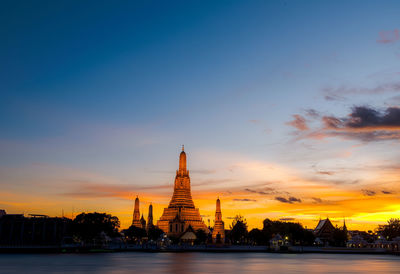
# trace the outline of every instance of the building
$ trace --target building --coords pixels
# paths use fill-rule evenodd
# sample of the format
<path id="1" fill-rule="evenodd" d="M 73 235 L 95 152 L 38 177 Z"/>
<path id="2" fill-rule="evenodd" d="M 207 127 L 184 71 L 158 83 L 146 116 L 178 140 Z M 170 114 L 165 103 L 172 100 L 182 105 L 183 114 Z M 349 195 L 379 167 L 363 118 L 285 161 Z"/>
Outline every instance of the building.
<path id="1" fill-rule="evenodd" d="M 335 230 L 335 227 L 334 227 L 328 217 L 324 220 L 320 220 L 313 232 L 314 232 L 315 237 L 321 241 L 326 244 L 327 243 L 333 239 L 333 234 Z"/>
<path id="2" fill-rule="evenodd" d="M 147 226 L 147 230 L 153 227 L 154 226 L 153 221 L 153 207 L 151 203 L 149 206 L 148 217 Z"/>
<path id="3" fill-rule="evenodd" d="M 224 223 L 222 220 L 222 214 L 221 210 L 220 199 L 218 198 L 216 202 L 215 222 L 213 230 L 212 237 L 213 243 L 225 243 L 225 234 Z"/>
<path id="4" fill-rule="evenodd" d="M 189 172 L 187 169 L 186 154 L 183 146 L 179 159 L 179 168 L 176 172 L 173 195 L 169 204 L 168 208 L 165 208 L 161 217 L 157 222 L 157 226 L 169 235 L 177 236 L 185 231 L 190 225 L 193 229 L 195 231 L 202 228 L 204 231 L 209 232 L 200 215 L 199 209 L 195 207 L 191 194 L 191 190 Z"/>
<path id="5" fill-rule="evenodd" d="M 193 245 L 194 245 L 194 243 L 197 238 L 195 232 L 189 224 L 189 226 L 184 233 L 183 232 L 179 238 L 179 240 L 180 244 Z"/>
<path id="6" fill-rule="evenodd" d="M 133 217 L 132 224 L 132 226 L 140 227 L 141 229 L 142 225 L 140 218 L 139 203 L 139 199 L 140 198 L 136 197 L 135 201 Z"/>
<path id="7" fill-rule="evenodd" d="M 6 246 L 11 247 L 16 246 L 20 247 L 29 246 L 48 246 L 59 247 L 67 241 L 72 239 L 72 230 L 73 232 L 72 220 L 65 218 L 53 217 L 49 217 L 45 215 L 30 214 L 30 216 L 26 217 L 22 214 L 3 214 L 0 218 L 0 246 Z"/>
<path id="8" fill-rule="evenodd" d="M 143 216 L 143 213 L 142 216 L 140 220 L 141 227 L 142 229 L 146 229 L 146 221 Z"/>

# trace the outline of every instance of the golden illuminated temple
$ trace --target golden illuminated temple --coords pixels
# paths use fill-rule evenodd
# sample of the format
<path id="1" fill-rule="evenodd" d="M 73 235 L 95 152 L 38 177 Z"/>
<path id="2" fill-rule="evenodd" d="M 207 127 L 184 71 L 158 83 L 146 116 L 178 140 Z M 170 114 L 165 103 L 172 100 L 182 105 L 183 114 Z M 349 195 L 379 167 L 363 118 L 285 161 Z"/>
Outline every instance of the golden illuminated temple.
<path id="1" fill-rule="evenodd" d="M 186 165 L 186 154 L 182 146 L 182 152 L 180 153 L 179 168 L 176 172 L 173 195 L 168 207 L 164 209 L 163 213 L 157 224 L 158 227 L 170 235 L 178 235 L 185 231 L 190 226 L 195 230 L 202 229 L 207 232 L 209 231 L 207 227 L 204 223 L 200 215 L 198 207 L 196 209 L 192 199 L 191 192 L 189 172 Z"/>
<path id="2" fill-rule="evenodd" d="M 222 216 L 220 200 L 219 197 L 216 202 L 215 224 L 213 230 L 212 237 L 213 243 L 224 243 L 225 241 L 225 232 L 224 223 L 222 220 Z"/>

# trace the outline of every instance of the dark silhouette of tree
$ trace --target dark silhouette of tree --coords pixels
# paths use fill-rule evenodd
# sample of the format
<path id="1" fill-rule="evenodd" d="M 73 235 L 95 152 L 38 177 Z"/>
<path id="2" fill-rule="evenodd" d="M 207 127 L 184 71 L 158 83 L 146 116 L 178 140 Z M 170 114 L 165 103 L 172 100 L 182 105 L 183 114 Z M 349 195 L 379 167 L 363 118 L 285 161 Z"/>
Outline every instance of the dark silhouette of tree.
<path id="1" fill-rule="evenodd" d="M 383 225 L 379 226 L 378 231 L 380 233 L 386 238 L 390 240 L 398 236 L 400 236 L 400 219 L 396 218 L 390 218 L 392 219 L 388 220 L 386 225 Z"/>
<path id="2" fill-rule="evenodd" d="M 265 245 L 266 243 L 266 238 L 262 230 L 255 228 L 256 229 L 252 229 L 248 234 L 248 237 L 250 241 L 253 245 Z"/>
<path id="3" fill-rule="evenodd" d="M 207 241 L 208 237 L 207 233 L 203 230 L 202 229 L 198 229 L 195 233 L 197 239 L 196 239 L 195 243 L 198 244 L 205 244 Z"/>
<path id="4" fill-rule="evenodd" d="M 91 242 L 96 239 L 100 237 L 102 232 L 111 237 L 119 236 L 118 229 L 120 225 L 119 219 L 115 216 L 111 216 L 110 214 L 93 212 L 95 213 L 82 213 L 76 216 L 73 222 L 73 226 L 74 236 L 84 242 Z"/>
<path id="5" fill-rule="evenodd" d="M 332 236 L 332 240 L 331 244 L 334 246 L 337 246 L 342 247 L 346 246 L 347 238 L 347 231 L 343 230 L 344 229 L 338 228 L 336 227 L 334 231 Z"/>
<path id="6" fill-rule="evenodd" d="M 128 241 L 131 242 L 136 243 L 140 241 L 143 238 L 147 236 L 146 230 L 142 228 L 134 226 L 130 226 L 127 230 L 124 231 L 125 236 L 128 237 Z"/>
<path id="7" fill-rule="evenodd" d="M 243 244 L 247 242 L 248 231 L 247 228 L 247 222 L 242 215 L 237 215 L 232 222 L 231 227 L 230 225 L 231 230 L 229 234 L 232 243 L 235 244 Z"/>
<path id="8" fill-rule="evenodd" d="M 288 222 L 277 221 L 273 221 L 267 218 L 263 222 L 263 231 L 265 239 L 265 243 L 269 244 L 269 241 L 274 235 L 279 234 L 283 237 L 287 239 L 292 245 L 312 245 L 314 241 L 314 236 L 312 232 L 304 229 L 300 223 Z"/>
<path id="9" fill-rule="evenodd" d="M 154 240 L 154 241 L 158 240 L 163 233 L 163 231 L 157 227 L 155 226 L 153 226 L 149 228 L 147 232 L 148 237 L 150 240 Z"/>

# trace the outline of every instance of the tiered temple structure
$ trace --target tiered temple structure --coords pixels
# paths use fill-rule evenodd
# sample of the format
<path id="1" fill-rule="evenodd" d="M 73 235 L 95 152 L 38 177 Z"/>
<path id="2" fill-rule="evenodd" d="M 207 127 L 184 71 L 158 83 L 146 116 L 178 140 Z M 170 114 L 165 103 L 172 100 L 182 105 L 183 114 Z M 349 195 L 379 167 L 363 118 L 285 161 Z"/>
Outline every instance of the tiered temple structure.
<path id="1" fill-rule="evenodd" d="M 154 226 L 153 221 L 153 208 L 151 203 L 149 206 L 148 217 L 147 226 L 147 230 L 153 227 Z"/>
<path id="2" fill-rule="evenodd" d="M 222 220 L 222 215 L 220 202 L 219 197 L 216 202 L 215 222 L 213 230 L 212 237 L 213 243 L 217 243 L 221 244 L 225 243 L 225 234 L 224 223 Z"/>
<path id="3" fill-rule="evenodd" d="M 132 226 L 140 227 L 141 229 L 142 225 L 140 218 L 139 203 L 139 199 L 140 198 L 136 197 L 135 202 L 134 211 L 133 215 Z"/>
<path id="4" fill-rule="evenodd" d="M 196 209 L 192 199 L 191 192 L 189 172 L 187 169 L 186 160 L 186 153 L 184 152 L 184 148 L 182 145 L 182 152 L 180 153 L 179 168 L 176 172 L 173 195 L 168 207 L 164 209 L 162 216 L 157 222 L 157 226 L 169 235 L 177 236 L 186 231 L 186 230 L 190 225 L 195 230 L 202 229 L 207 232 L 209 231 L 207 227 L 204 223 L 197 208 Z"/>

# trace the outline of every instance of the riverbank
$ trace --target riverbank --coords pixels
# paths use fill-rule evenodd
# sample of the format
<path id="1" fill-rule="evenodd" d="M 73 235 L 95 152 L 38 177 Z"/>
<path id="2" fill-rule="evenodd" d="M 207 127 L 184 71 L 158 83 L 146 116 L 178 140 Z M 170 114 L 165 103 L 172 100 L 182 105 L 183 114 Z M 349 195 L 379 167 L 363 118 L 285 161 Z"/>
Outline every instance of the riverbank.
<path id="1" fill-rule="evenodd" d="M 146 252 L 163 253 L 167 252 L 171 253 L 196 252 L 225 253 L 297 253 L 316 253 L 339 254 L 383 254 L 400 255 L 400 251 L 394 251 L 381 248 L 356 248 L 332 247 L 293 246 L 277 249 L 273 249 L 267 246 L 237 246 L 233 245 L 219 246 L 208 246 L 204 245 L 200 246 L 178 246 L 180 245 L 164 247 L 135 245 L 126 246 L 94 247 L 71 247 L 49 246 L 0 246 L 0 253 L 98 253 L 121 252 Z"/>

